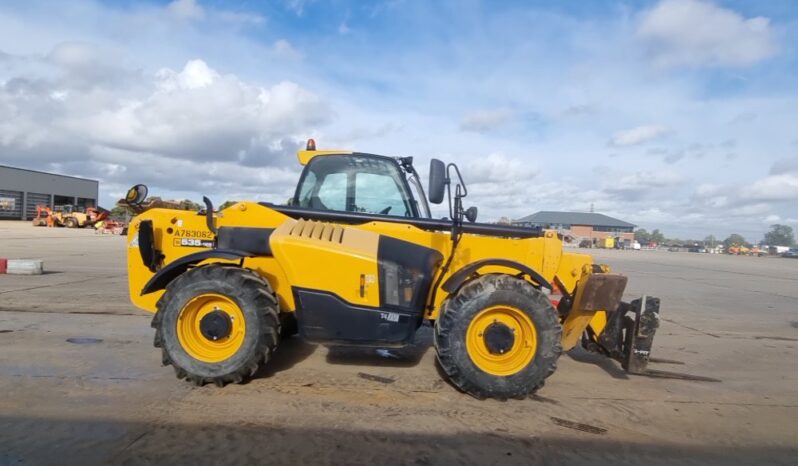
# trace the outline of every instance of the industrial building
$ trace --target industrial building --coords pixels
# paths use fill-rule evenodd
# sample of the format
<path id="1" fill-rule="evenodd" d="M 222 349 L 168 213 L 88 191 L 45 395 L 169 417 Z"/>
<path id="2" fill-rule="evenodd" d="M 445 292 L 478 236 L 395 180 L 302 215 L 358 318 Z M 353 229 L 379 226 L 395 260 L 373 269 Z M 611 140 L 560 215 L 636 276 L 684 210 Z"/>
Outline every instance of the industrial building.
<path id="1" fill-rule="evenodd" d="M 636 225 L 598 213 L 541 211 L 534 214 L 513 221 L 513 225 L 532 227 L 539 227 L 557 230 L 564 235 L 570 236 L 578 241 L 585 240 L 603 239 L 609 237 L 628 243 L 634 240 L 634 229 Z"/>
<path id="2" fill-rule="evenodd" d="M 45 205 L 53 208 L 66 205 L 76 206 L 80 209 L 97 206 L 99 182 L 94 180 L 0 165 L 0 219 L 29 220 L 36 216 L 36 205 Z"/>

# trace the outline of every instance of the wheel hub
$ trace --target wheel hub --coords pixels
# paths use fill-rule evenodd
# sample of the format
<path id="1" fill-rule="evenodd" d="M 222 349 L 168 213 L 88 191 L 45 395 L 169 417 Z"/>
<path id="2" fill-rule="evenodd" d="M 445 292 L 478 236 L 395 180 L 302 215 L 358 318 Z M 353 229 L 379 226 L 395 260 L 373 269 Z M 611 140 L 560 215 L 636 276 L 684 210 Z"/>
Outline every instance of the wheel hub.
<path id="1" fill-rule="evenodd" d="M 202 317 L 199 324 L 202 335 L 208 340 L 215 341 L 228 337 L 230 335 L 232 328 L 232 319 L 226 312 L 216 309 Z"/>
<path id="2" fill-rule="evenodd" d="M 484 331 L 483 335 L 485 346 L 491 354 L 504 354 L 512 348 L 515 342 L 515 334 L 513 329 L 503 323 L 496 321 L 488 326 Z"/>

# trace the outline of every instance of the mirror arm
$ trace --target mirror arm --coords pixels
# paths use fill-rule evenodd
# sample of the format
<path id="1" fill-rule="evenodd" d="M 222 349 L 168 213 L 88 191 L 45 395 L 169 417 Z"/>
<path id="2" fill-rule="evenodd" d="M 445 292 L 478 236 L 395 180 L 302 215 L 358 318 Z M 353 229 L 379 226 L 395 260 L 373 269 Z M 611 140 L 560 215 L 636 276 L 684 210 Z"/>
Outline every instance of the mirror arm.
<path id="1" fill-rule="evenodd" d="M 459 184 L 462 188 L 461 197 L 466 197 L 468 194 L 467 188 L 457 165 L 453 163 L 450 163 L 447 168 L 447 179 L 451 180 L 451 176 L 449 174 L 449 170 L 453 168 L 457 175 Z"/>
<path id="2" fill-rule="evenodd" d="M 454 220 L 453 208 L 451 190 L 451 186 L 450 184 L 448 174 L 445 181 L 445 183 L 447 194 L 448 205 L 449 211 L 449 219 Z"/>

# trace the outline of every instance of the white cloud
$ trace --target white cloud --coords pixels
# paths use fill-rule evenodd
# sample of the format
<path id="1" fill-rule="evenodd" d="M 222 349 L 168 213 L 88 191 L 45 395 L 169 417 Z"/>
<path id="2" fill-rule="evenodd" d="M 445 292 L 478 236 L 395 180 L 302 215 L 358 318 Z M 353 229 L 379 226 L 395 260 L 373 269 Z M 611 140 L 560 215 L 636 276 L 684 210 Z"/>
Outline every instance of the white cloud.
<path id="1" fill-rule="evenodd" d="M 168 5 L 168 10 L 175 16 L 181 19 L 203 19 L 205 15 L 204 8 L 198 4 L 195 0 L 175 0 Z"/>
<path id="2" fill-rule="evenodd" d="M 473 159 L 463 166 L 465 169 L 463 175 L 467 184 L 488 183 L 498 183 L 497 187 L 501 189 L 507 187 L 502 183 L 516 181 L 522 183 L 527 184 L 533 180 L 540 172 L 540 168 L 537 163 L 508 156 L 502 153 L 492 153 L 486 156 Z"/>
<path id="3" fill-rule="evenodd" d="M 57 65 L 66 68 L 79 68 L 93 65 L 97 63 L 98 56 L 95 47 L 90 44 L 83 42 L 62 42 L 54 47 L 54 49 L 48 54 L 47 59 Z"/>
<path id="4" fill-rule="evenodd" d="M 794 174 L 780 174 L 778 175 L 771 175 L 761 179 L 757 180 L 742 190 L 742 198 L 755 201 L 789 201 L 798 200 L 798 175 Z"/>
<path id="5" fill-rule="evenodd" d="M 733 228 L 754 237 L 762 233 L 761 219 L 770 214 L 797 219 L 798 203 L 744 199 L 740 193 L 773 167 L 772 175 L 795 173 L 778 158 L 795 157 L 794 121 L 798 118 L 798 99 L 785 83 L 788 69 L 781 59 L 766 62 L 748 81 L 722 73 L 652 71 L 651 59 L 674 59 L 674 43 L 641 37 L 627 15 L 590 17 L 530 4 L 481 9 L 466 1 L 454 9 L 439 2 L 382 2 L 373 9 L 384 19 L 390 16 L 412 40 L 365 26 L 370 7 L 348 10 L 323 6 L 327 25 L 310 34 L 299 24 L 276 23 L 302 10 L 307 17 L 317 5 L 287 0 L 277 9 L 250 2 L 241 3 L 197 1 L 185 4 L 203 8 L 203 18 L 181 18 L 163 4 L 137 3 L 119 9 L 93 0 L 61 2 L 56 16 L 45 0 L 12 1 L 0 4 L 0 161 L 12 164 L 98 178 L 105 206 L 109 192 L 124 192 L 126 183 L 149 182 L 154 193 L 177 192 L 196 200 L 202 193 L 217 198 L 245 197 L 281 201 L 296 181 L 299 168 L 293 153 L 307 137 L 316 137 L 321 147 L 413 156 L 422 172 L 431 156 L 460 164 L 470 189 L 468 204 L 480 206 L 480 220 L 527 215 L 538 210 L 596 210 L 676 236 L 701 237 Z M 790 39 L 789 17 L 773 17 L 767 37 Z M 731 208 L 767 203 L 772 210 L 756 217 L 733 213 Z M 718 186 L 717 191 L 693 195 L 698 182 Z M 679 131 L 635 130 L 639 124 Z M 598 174 L 590 170 L 598 162 L 612 169 Z M 296 50 L 313 55 L 313 60 L 296 60 Z M 337 33 L 341 23 L 353 30 L 348 36 Z M 720 147 L 718 143 L 735 138 L 736 147 Z M 768 11 L 767 7 L 752 4 L 745 11 Z M 640 56 L 642 38 L 652 55 Z M 256 31 L 249 29 L 268 20 L 274 23 Z M 784 40 L 785 57 L 796 46 Z M 618 147 L 606 147 L 616 131 Z M 480 28 L 470 28 L 473 18 L 480 18 Z M 495 43 L 505 44 L 497 55 Z"/>
<path id="6" fill-rule="evenodd" d="M 233 75 L 221 75 L 200 60 L 192 60 L 179 72 L 167 69 L 158 72 L 154 92 L 144 99 L 121 102 L 115 107 L 68 123 L 73 131 L 87 133 L 94 141 L 107 146 L 195 160 L 237 160 L 246 165 L 272 165 L 279 162 L 267 160 L 269 143 L 293 137 L 300 141 L 303 132 L 330 119 L 330 111 L 320 98 L 292 82 L 282 82 L 268 88 L 250 85 Z"/>
<path id="7" fill-rule="evenodd" d="M 256 25 L 260 25 L 266 22 L 266 18 L 260 15 L 256 14 L 239 12 L 222 10 L 223 11 L 213 11 L 216 17 L 223 21 L 230 23 L 234 23 Z"/>
<path id="8" fill-rule="evenodd" d="M 768 18 L 761 17 L 745 18 L 736 12 L 701 0 L 664 0 L 643 15 L 637 34 L 648 46 L 655 64 L 663 67 L 682 66 L 744 66 L 756 63 L 773 55 L 776 50 L 775 42 Z"/>
<path id="9" fill-rule="evenodd" d="M 461 120 L 459 127 L 461 131 L 484 133 L 490 132 L 498 129 L 508 124 L 514 116 L 514 112 L 506 108 L 493 109 L 477 111 L 466 114 Z"/>
<path id="10" fill-rule="evenodd" d="M 295 48 L 291 43 L 284 39 L 280 39 L 275 42 L 272 48 L 273 52 L 278 56 L 292 60 L 300 60 L 304 58 L 304 54 L 300 51 Z"/>
<path id="11" fill-rule="evenodd" d="M 40 80 L 34 85 L 27 81 L 12 80 L 0 85 L 0 157 L 11 162 L 17 160 L 43 167 L 47 164 L 66 164 L 77 161 L 84 165 L 99 162 L 131 167 L 143 161 L 139 154 L 148 154 L 149 169 L 161 172 L 168 166 L 167 159 L 180 159 L 196 163 L 202 162 L 225 163 L 251 167 L 285 167 L 294 164 L 293 154 L 302 140 L 318 126 L 327 123 L 332 115 L 328 105 L 319 97 L 293 82 L 285 81 L 268 86 L 250 84 L 231 74 L 221 74 L 201 60 L 191 60 L 180 70 L 162 69 L 153 76 L 135 75 L 136 81 L 127 85 L 117 82 L 102 84 L 87 89 L 64 87 L 61 81 Z M 100 172 L 103 179 L 119 178 L 125 171 L 115 167 L 110 173 Z M 107 160 L 108 150 L 122 150 L 127 156 Z"/>
<path id="12" fill-rule="evenodd" d="M 616 173 L 611 171 L 607 171 L 607 181 L 605 189 L 607 192 L 620 194 L 626 196 L 632 197 L 639 196 L 646 196 L 650 194 L 656 194 L 656 190 L 677 186 L 685 182 L 686 178 L 682 175 L 672 170 L 660 170 L 656 171 L 639 171 L 627 174 Z"/>
<path id="13" fill-rule="evenodd" d="M 649 125 L 645 126 L 641 126 L 617 132 L 613 135 L 608 144 L 615 147 L 630 146 L 642 144 L 662 137 L 672 132 L 668 127 L 661 125 Z"/>
<path id="14" fill-rule="evenodd" d="M 694 206 L 700 206 L 712 208 L 724 208 L 732 204 L 733 193 L 725 186 L 710 184 L 700 184 L 695 190 L 691 198 L 691 204 Z"/>
<path id="15" fill-rule="evenodd" d="M 798 156 L 793 158 L 783 159 L 775 162 L 771 168 L 770 173 L 772 175 L 777 175 L 785 173 L 791 173 L 798 174 Z"/>
<path id="16" fill-rule="evenodd" d="M 291 10 L 298 16 L 302 16 L 307 5 L 311 4 L 314 0 L 286 0 L 286 6 Z"/>
<path id="17" fill-rule="evenodd" d="M 759 216 L 769 214 L 772 208 L 769 204 L 765 203 L 756 203 L 754 204 L 750 204 L 738 206 L 730 209 L 729 214 L 733 216 Z"/>
<path id="18" fill-rule="evenodd" d="M 205 8 L 196 0 L 174 0 L 166 6 L 166 11 L 173 17 L 179 20 L 208 20 L 205 24 L 218 20 L 226 23 L 239 24 L 259 25 L 265 22 L 265 18 L 261 15 L 252 13 L 228 10 L 221 10 L 213 7 Z"/>
<path id="19" fill-rule="evenodd" d="M 208 67 L 204 61 L 197 59 L 188 61 L 181 72 L 176 72 L 168 68 L 162 69 L 155 75 L 158 77 L 157 86 L 162 92 L 170 92 L 178 90 L 188 90 L 204 88 L 210 85 L 219 78 L 219 74 L 214 70 Z"/>
<path id="20" fill-rule="evenodd" d="M 367 139 L 381 139 L 385 136 L 403 129 L 403 125 L 395 122 L 388 122 L 378 125 L 369 125 L 365 127 L 356 127 L 344 132 L 337 137 L 341 141 L 327 141 L 337 147 L 351 147 L 353 143 Z"/>

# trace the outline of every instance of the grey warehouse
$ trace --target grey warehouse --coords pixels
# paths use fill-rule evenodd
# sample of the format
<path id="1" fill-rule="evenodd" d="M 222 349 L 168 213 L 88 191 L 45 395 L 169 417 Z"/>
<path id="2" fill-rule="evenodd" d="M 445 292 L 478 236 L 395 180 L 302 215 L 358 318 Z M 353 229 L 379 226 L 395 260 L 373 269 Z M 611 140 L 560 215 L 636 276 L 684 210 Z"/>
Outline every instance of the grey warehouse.
<path id="1" fill-rule="evenodd" d="M 99 182 L 95 180 L 39 171 L 0 165 L 0 219 L 7 220 L 30 220 L 36 216 L 36 206 L 40 205 L 52 208 L 69 205 L 82 209 L 97 206 Z"/>

